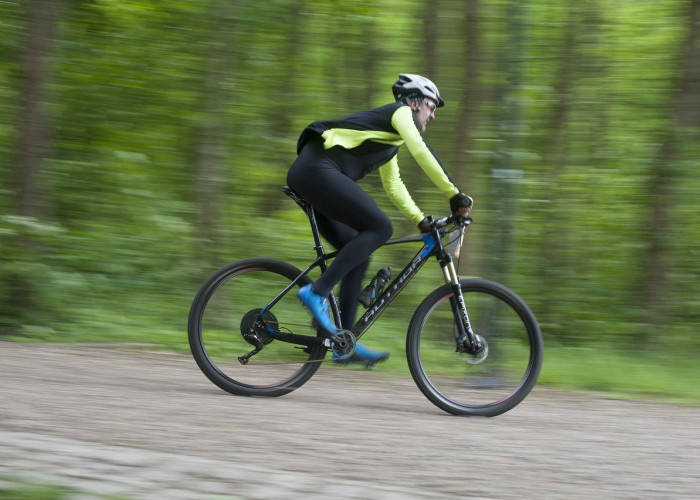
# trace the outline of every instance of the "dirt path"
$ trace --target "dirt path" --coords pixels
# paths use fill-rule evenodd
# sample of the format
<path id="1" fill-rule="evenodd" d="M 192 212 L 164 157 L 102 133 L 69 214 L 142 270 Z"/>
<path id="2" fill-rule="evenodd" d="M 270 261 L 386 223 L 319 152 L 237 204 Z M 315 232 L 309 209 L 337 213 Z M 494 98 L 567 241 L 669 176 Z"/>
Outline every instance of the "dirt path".
<path id="1" fill-rule="evenodd" d="M 700 498 L 700 409 L 663 404 L 611 400 L 585 394 L 570 394 L 538 388 L 515 410 L 493 419 L 451 417 L 428 402 L 410 380 L 385 380 L 380 373 L 323 367 L 306 386 L 280 399 L 255 399 L 230 396 L 209 383 L 188 356 L 101 347 L 0 343 L 0 479 L 27 478 L 73 488 L 84 493 L 80 499 L 108 493 L 135 499 L 245 498 L 249 499 L 338 498 L 418 499 L 435 498 Z"/>

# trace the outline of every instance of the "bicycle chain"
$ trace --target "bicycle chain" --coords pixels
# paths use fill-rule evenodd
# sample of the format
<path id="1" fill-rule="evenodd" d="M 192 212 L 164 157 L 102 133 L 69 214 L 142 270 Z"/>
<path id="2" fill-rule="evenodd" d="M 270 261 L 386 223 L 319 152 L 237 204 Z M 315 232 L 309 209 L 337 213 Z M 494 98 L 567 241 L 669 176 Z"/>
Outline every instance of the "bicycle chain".
<path id="1" fill-rule="evenodd" d="M 270 362 L 260 363 L 268 366 L 288 364 L 313 363 L 320 363 L 329 361 L 333 361 L 333 362 L 345 360 L 349 358 L 354 354 L 358 339 L 352 331 L 344 329 L 340 329 L 337 331 L 348 334 L 352 337 L 353 345 L 352 349 L 345 355 L 328 358 L 325 357 L 317 360 L 312 360 L 281 362 Z M 285 326 L 312 328 L 314 328 L 307 324 L 285 323 Z M 327 340 L 330 345 L 331 337 L 324 337 L 324 340 Z M 326 345 L 327 349 L 333 351 L 332 346 Z M 250 360 L 254 365 L 254 357 L 250 358 Z M 302 346 L 294 346 L 299 349 L 302 349 Z M 294 333 L 290 329 L 288 333 Z"/>

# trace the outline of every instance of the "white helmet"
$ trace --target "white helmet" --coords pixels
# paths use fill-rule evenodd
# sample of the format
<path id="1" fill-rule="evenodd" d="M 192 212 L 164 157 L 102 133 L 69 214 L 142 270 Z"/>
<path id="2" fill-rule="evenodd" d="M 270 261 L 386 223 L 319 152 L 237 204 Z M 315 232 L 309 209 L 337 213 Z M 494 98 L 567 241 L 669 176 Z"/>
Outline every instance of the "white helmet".
<path id="1" fill-rule="evenodd" d="M 439 92 L 435 84 L 429 79 L 419 75 L 413 74 L 400 74 L 398 81 L 391 87 L 396 100 L 402 100 L 406 98 L 411 98 L 421 96 L 432 99 L 437 103 L 437 107 L 444 107 L 444 101 L 440 96 Z"/>

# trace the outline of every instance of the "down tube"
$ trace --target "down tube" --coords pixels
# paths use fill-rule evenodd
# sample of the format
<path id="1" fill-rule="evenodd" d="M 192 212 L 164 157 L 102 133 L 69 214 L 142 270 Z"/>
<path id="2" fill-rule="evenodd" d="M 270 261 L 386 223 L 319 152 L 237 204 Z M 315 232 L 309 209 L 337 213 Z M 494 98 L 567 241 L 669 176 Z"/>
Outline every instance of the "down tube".
<path id="1" fill-rule="evenodd" d="M 355 324 L 351 330 L 358 339 L 380 315 L 383 311 L 393 300 L 420 269 L 431 255 L 434 245 L 433 241 L 426 240 L 426 244 L 416 255 L 411 261 L 371 305 L 369 308 Z"/>

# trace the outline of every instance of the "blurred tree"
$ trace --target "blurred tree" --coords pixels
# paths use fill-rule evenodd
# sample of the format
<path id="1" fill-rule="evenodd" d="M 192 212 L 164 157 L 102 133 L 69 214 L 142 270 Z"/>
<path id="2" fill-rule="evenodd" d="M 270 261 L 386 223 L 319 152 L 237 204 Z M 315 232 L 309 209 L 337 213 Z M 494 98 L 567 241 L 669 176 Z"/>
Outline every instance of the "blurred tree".
<path id="1" fill-rule="evenodd" d="M 25 225 L 44 219 L 49 215 L 50 193 L 45 183 L 44 167 L 51 150 L 51 141 L 53 125 L 49 110 L 50 98 L 48 89 L 51 72 L 51 56 L 55 50 L 54 46 L 61 2 L 48 0 L 31 0 L 26 3 L 26 29 L 22 63 L 23 77 L 21 81 L 21 116 L 17 127 L 19 140 L 14 174 L 16 199 L 16 215 L 26 220 Z M 5 319 L 0 318 L 0 324 L 15 324 L 31 310 L 37 315 L 44 306 L 37 298 L 37 281 L 31 277 L 33 260 L 39 260 L 41 251 L 36 246 L 39 242 L 28 232 L 23 230 L 11 244 L 17 245 L 19 257 L 26 265 L 16 267 L 7 278 L 8 299 Z"/>
<path id="2" fill-rule="evenodd" d="M 220 248 L 219 231 L 222 226 L 219 211 L 223 203 L 222 196 L 225 190 L 225 170 L 227 159 L 227 148 L 226 143 L 230 136 L 229 108 L 232 98 L 230 81 L 235 80 L 237 51 L 234 36 L 236 32 L 236 4 L 225 0 L 215 0 L 211 6 L 211 19 L 208 30 L 208 42 L 204 57 L 204 78 L 201 89 L 201 118 L 196 136 L 194 163 L 196 173 L 194 187 L 198 217 L 196 224 L 199 238 L 202 244 L 199 249 L 200 258 L 212 257 L 212 249 Z"/>
<path id="3" fill-rule="evenodd" d="M 378 77 L 384 73 L 384 68 L 380 66 L 381 58 L 381 52 L 379 40 L 380 34 L 377 27 L 378 9 L 376 5 L 371 4 L 367 14 L 367 18 L 363 23 L 362 37 L 364 45 L 361 51 L 363 59 L 365 89 L 364 102 L 370 105 L 375 102 L 376 97 L 379 87 L 377 84 Z"/>
<path id="4" fill-rule="evenodd" d="M 570 261 L 571 252 L 567 251 L 573 244 L 570 240 L 570 234 L 567 230 L 567 213 L 566 206 L 568 202 L 565 192 L 567 185 L 563 180 L 570 158 L 569 128 L 571 121 L 572 100 L 574 96 L 574 80 L 577 74 L 578 60 L 576 31 L 578 27 L 576 20 L 582 12 L 585 2 L 565 0 L 560 3 L 564 18 L 560 24 L 562 32 L 560 41 L 552 46 L 559 52 L 554 56 L 557 65 L 553 74 L 553 105 L 544 128 L 548 133 L 541 150 L 544 165 L 547 170 L 546 174 L 544 198 L 549 202 L 550 207 L 543 216 L 542 235 L 539 249 L 541 276 L 539 284 L 540 293 L 546 295 L 555 290 L 560 290 L 566 286 L 566 276 L 570 267 L 575 264 Z M 562 324 L 558 315 L 562 310 L 562 296 L 561 292 L 540 305 L 542 316 L 556 323 Z M 567 329 L 560 330 L 556 329 L 552 332 L 555 336 L 573 333 Z"/>
<path id="5" fill-rule="evenodd" d="M 278 168 L 283 171 L 291 164 L 290 159 L 296 151 L 288 151 L 287 147 L 291 142 L 296 146 L 296 136 L 301 132 L 294 129 L 295 113 L 299 106 L 296 74 L 305 48 L 304 31 L 306 27 L 304 23 L 307 17 L 303 15 L 303 2 L 299 0 L 292 0 L 281 6 L 279 14 L 285 21 L 285 29 L 276 29 L 279 38 L 275 70 L 271 75 L 267 91 L 276 98 L 273 105 L 265 106 L 266 122 L 269 128 L 268 139 L 271 146 L 266 152 L 263 162 L 271 168 Z M 260 201 L 262 213 L 270 213 L 288 201 L 278 192 L 286 180 L 286 175 L 278 179 L 271 180 L 269 190 L 278 196 L 264 196 Z"/>
<path id="6" fill-rule="evenodd" d="M 673 257 L 669 250 L 668 228 L 673 226 L 672 215 L 678 202 L 672 194 L 674 185 L 681 181 L 677 167 L 680 137 L 678 131 L 685 126 L 700 126 L 700 0 L 692 0 L 688 2 L 687 21 L 687 35 L 679 53 L 678 80 L 671 105 L 670 124 L 664 128 L 655 160 L 651 165 L 647 183 L 649 214 L 646 251 L 643 263 L 643 284 L 644 321 L 648 326 L 640 340 L 643 344 L 653 339 L 658 327 L 669 322 L 669 275 L 674 266 Z"/>
<path id="7" fill-rule="evenodd" d="M 681 56 L 681 75 L 679 79 L 679 87 L 674 116 L 678 126 L 685 127 L 700 127 L 700 0 L 691 0 L 689 5 L 688 22 L 688 31 L 686 43 Z"/>
<path id="8" fill-rule="evenodd" d="M 514 227 L 518 194 L 517 186 L 523 176 L 520 161 L 523 144 L 522 104 L 521 99 L 525 58 L 526 3 L 519 0 L 507 0 L 503 21 L 505 34 L 498 55 L 498 82 L 496 88 L 496 98 L 498 109 L 496 120 L 499 133 L 499 146 L 494 155 L 491 170 L 491 178 L 490 203 L 494 209 L 496 216 L 493 226 L 493 244 L 490 250 L 489 275 L 498 281 L 507 282 L 515 239 Z"/>
<path id="9" fill-rule="evenodd" d="M 27 2 L 27 29 L 24 56 L 24 82 L 22 86 L 22 97 L 23 109 L 19 131 L 20 142 L 18 168 L 18 205 L 18 215 L 39 218 L 46 215 L 48 200 L 41 178 L 42 164 L 47 157 L 50 150 L 52 122 L 49 115 L 48 105 L 50 101 L 47 92 L 50 75 L 50 56 L 54 49 L 53 45 L 58 21 L 58 13 L 62 2 L 47 0 L 32 0 Z"/>
<path id="10" fill-rule="evenodd" d="M 481 76 L 483 55 L 482 50 L 480 32 L 480 0 L 465 0 L 464 5 L 464 21 L 463 25 L 466 43 L 464 61 L 463 65 L 465 73 L 463 80 L 459 114 L 457 118 L 456 140 L 454 160 L 455 170 L 454 179 L 459 186 L 468 185 L 467 169 L 463 168 L 469 151 L 473 149 L 473 142 L 476 125 L 479 121 L 479 111 L 483 96 L 481 84 Z"/>
<path id="11" fill-rule="evenodd" d="M 440 9 L 436 0 L 425 0 L 424 4 L 421 8 L 424 31 L 422 39 L 423 41 L 422 46 L 425 49 L 421 51 L 422 55 L 422 64 L 423 68 L 420 71 L 427 75 L 432 79 L 437 81 L 439 79 L 438 70 L 438 58 L 439 54 L 437 48 L 439 41 L 438 13 Z"/>

